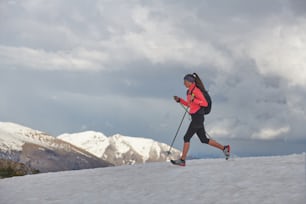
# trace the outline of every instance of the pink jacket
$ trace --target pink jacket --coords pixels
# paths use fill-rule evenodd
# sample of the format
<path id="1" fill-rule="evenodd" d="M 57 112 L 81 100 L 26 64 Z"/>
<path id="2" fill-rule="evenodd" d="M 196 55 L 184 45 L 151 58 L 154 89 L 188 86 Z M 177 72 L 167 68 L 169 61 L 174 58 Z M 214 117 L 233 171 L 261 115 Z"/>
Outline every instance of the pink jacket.
<path id="1" fill-rule="evenodd" d="M 202 107 L 207 107 L 208 105 L 208 103 L 203 95 L 202 91 L 194 84 L 189 87 L 187 95 L 187 101 L 183 100 L 185 99 L 180 98 L 180 103 L 190 108 L 189 111 L 190 114 L 194 114 L 195 113 Z M 192 100 L 193 97 L 193 102 Z"/>

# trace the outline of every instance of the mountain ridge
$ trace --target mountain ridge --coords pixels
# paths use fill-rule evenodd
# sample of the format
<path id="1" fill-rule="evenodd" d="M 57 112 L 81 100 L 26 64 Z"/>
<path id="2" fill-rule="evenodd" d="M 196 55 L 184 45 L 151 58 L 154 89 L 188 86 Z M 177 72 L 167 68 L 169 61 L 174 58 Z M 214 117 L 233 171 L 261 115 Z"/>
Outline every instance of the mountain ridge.
<path id="1" fill-rule="evenodd" d="M 168 156 L 167 151 L 171 148 L 167 144 L 158 142 L 152 139 L 140 137 L 136 137 L 126 136 L 120 134 L 116 134 L 108 137 L 103 134 L 104 133 L 92 131 L 86 131 L 84 132 L 69 134 L 66 133 L 58 136 L 57 138 L 61 139 L 74 145 L 84 149 L 89 152 L 107 161 L 116 165 L 143 163 L 157 161 L 168 161 Z M 172 148 L 171 156 L 179 157 L 180 151 L 174 148 Z"/>
<path id="2" fill-rule="evenodd" d="M 67 134 L 63 134 L 57 137 L 52 136 L 42 131 L 32 129 L 28 127 L 14 123 L 8 122 L 0 122 L 0 159 L 4 159 L 25 164 L 27 167 L 36 169 L 42 172 L 69 170 L 74 170 L 88 168 L 106 167 L 116 165 L 131 165 L 141 163 L 161 161 L 167 161 L 169 156 L 166 152 L 170 149 L 169 145 L 155 141 L 152 139 L 136 137 L 126 136 L 118 134 L 108 137 L 101 132 L 91 131 L 87 131 L 79 133 Z M 171 156 L 179 157 L 180 151 L 173 148 Z"/>
<path id="3" fill-rule="evenodd" d="M 31 168 L 37 169 L 41 172 L 59 171 L 66 170 L 75 170 L 80 169 L 113 166 L 111 163 L 107 162 L 84 150 L 71 144 L 56 138 L 46 133 L 13 123 L 0 122 L 0 158 L 3 159 L 12 161 L 22 163 Z"/>

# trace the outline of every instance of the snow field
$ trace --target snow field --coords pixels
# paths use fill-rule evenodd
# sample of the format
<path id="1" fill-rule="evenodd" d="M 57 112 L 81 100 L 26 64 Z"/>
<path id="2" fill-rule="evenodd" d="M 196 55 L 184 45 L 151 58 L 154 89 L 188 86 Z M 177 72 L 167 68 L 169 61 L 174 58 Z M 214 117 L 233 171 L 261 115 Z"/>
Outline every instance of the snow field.
<path id="1" fill-rule="evenodd" d="M 151 156 L 155 154 L 159 157 L 165 149 L 169 150 L 169 146 L 163 143 L 160 143 L 151 139 L 138 137 L 133 137 L 125 136 L 118 134 L 112 135 L 114 136 L 107 137 L 102 133 L 90 131 L 86 131 L 88 132 L 84 132 L 72 134 L 62 134 L 56 138 L 63 140 L 87 151 L 103 159 L 107 159 L 109 153 L 105 153 L 106 149 L 110 147 L 115 153 L 115 158 L 122 159 L 125 153 L 132 151 L 136 153 L 142 157 L 142 161 L 145 162 L 150 159 Z M 173 148 L 173 151 L 176 151 L 179 155 L 179 151 Z M 129 163 L 135 162 L 134 160 L 130 160 Z"/>
<path id="2" fill-rule="evenodd" d="M 146 161 L 150 156 L 151 147 L 154 145 L 154 141 L 151 139 L 135 137 L 123 136 L 118 134 L 114 136 L 113 137 L 117 139 L 116 141 L 121 143 L 122 145 L 122 141 L 131 146 L 138 154 L 143 155 L 144 161 Z M 128 146 L 128 150 L 130 149 Z M 118 149 L 120 149 L 119 147 Z M 118 139 L 119 138 L 121 139 Z"/>
<path id="3" fill-rule="evenodd" d="M 85 132 L 73 134 L 63 134 L 57 137 L 57 138 L 65 141 L 69 143 L 71 142 L 69 141 L 74 141 L 74 145 L 81 147 L 96 156 L 101 158 L 103 155 L 106 149 L 109 145 L 109 143 L 108 139 L 103 133 L 91 131 L 87 131 Z"/>
<path id="4" fill-rule="evenodd" d="M 53 137 L 45 135 L 43 132 L 31 129 L 17 124 L 5 122 L 0 122 L 0 149 L 6 151 L 12 151 L 10 150 L 21 151 L 22 149 L 22 145 L 28 142 L 44 146 L 52 145 L 52 144 L 55 139 Z M 43 137 L 40 136 L 43 135 Z"/>
<path id="5" fill-rule="evenodd" d="M 125 203 L 144 203 L 148 204 L 159 203 L 174 203 L 178 204 L 189 203 L 201 204 L 206 203 L 212 204 L 233 203 L 233 204 L 246 203 L 250 204 L 267 203 L 302 204 L 306 203 L 305 194 L 305 154 L 285 156 L 249 158 L 237 158 L 227 161 L 220 159 L 193 160 L 188 162 L 186 167 L 179 167 L 166 163 L 150 163 L 143 165 L 125 166 L 85 170 L 41 174 L 0 180 L 0 203 L 7 204 L 29 203 L 33 204 L 38 203 L 63 203 L 67 204 L 88 203 L 110 203 L 114 204 Z"/>

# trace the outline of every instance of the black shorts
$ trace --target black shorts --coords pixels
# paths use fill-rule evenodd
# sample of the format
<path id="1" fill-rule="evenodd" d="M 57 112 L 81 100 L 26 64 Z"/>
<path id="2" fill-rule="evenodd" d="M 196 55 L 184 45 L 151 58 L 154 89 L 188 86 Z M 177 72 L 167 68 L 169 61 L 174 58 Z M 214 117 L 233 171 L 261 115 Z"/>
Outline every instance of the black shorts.
<path id="1" fill-rule="evenodd" d="M 192 120 L 186 133 L 184 137 L 184 142 L 190 142 L 190 140 L 195 133 L 197 134 L 201 142 L 204 143 L 208 144 L 209 143 L 209 139 L 206 136 L 206 132 L 204 126 L 204 115 L 202 114 L 194 113 L 196 114 L 191 114 Z"/>

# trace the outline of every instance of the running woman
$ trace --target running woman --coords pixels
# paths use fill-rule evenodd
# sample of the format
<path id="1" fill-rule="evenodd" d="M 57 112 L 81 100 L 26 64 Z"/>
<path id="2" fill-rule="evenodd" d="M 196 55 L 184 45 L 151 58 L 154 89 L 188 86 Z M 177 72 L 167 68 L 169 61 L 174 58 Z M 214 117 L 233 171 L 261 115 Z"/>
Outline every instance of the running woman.
<path id="1" fill-rule="evenodd" d="M 188 129 L 184 137 L 184 144 L 181 158 L 177 160 L 171 160 L 171 163 L 175 165 L 184 166 L 186 165 L 186 159 L 190 145 L 190 141 L 192 137 L 196 132 L 201 142 L 222 150 L 224 153 L 227 160 L 230 155 L 230 145 L 224 146 L 214 140 L 207 138 L 206 133 L 204 126 L 204 116 L 203 107 L 207 107 L 208 103 L 203 94 L 201 90 L 206 90 L 201 80 L 195 72 L 194 74 L 187 74 L 184 78 L 184 84 L 187 89 L 187 101 L 177 96 L 174 96 L 174 100 L 179 103 L 189 108 L 189 113 L 192 119 Z"/>

